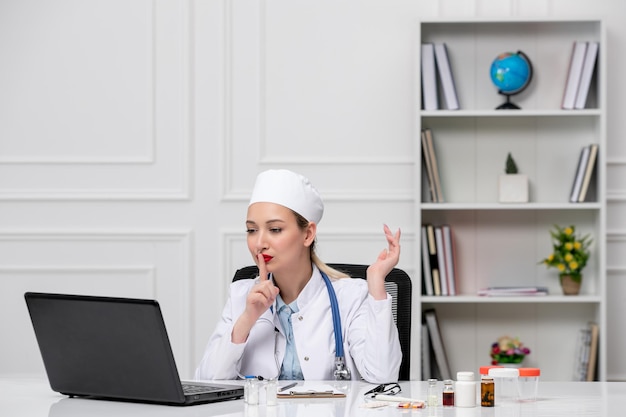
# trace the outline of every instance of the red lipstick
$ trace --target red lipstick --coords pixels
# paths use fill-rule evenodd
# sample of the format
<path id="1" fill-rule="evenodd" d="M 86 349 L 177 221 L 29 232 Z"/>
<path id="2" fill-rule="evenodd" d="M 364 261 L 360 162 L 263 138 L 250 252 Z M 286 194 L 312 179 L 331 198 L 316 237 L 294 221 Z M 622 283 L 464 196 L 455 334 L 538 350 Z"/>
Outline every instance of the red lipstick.
<path id="1" fill-rule="evenodd" d="M 272 256 L 265 254 L 262 255 L 265 263 L 266 263 L 270 262 L 273 258 Z"/>

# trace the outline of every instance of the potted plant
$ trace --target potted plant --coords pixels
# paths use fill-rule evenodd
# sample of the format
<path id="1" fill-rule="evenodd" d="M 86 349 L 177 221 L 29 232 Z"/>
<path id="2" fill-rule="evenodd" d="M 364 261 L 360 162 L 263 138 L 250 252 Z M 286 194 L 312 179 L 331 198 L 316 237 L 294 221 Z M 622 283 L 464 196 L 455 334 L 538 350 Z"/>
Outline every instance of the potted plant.
<path id="1" fill-rule="evenodd" d="M 490 356 L 492 358 L 491 365 L 519 366 L 527 355 L 531 353 L 530 349 L 523 344 L 518 337 L 514 338 L 507 336 L 503 336 L 491 345 Z"/>
<path id="2" fill-rule="evenodd" d="M 509 151 L 505 165 L 505 174 L 499 176 L 499 202 L 504 203 L 523 203 L 528 202 L 528 177 L 524 174 L 519 174 L 517 165 L 510 152 Z"/>
<path id="3" fill-rule="evenodd" d="M 553 242 L 553 251 L 549 256 L 540 262 L 544 264 L 549 268 L 553 267 L 558 269 L 562 288 L 565 295 L 575 295 L 579 293 L 580 287 L 582 280 L 582 271 L 586 265 L 590 255 L 589 246 L 592 240 L 588 234 L 582 237 L 576 236 L 575 226 L 561 227 L 557 225 L 550 232 Z"/>

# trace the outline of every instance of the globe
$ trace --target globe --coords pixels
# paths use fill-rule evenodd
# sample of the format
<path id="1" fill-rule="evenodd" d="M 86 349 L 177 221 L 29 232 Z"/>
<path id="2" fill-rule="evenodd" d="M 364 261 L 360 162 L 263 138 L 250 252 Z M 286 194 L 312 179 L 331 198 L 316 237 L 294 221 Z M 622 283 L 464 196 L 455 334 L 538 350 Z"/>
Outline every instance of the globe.
<path id="1" fill-rule="evenodd" d="M 532 78 L 533 72 L 532 65 L 529 58 L 521 51 L 516 52 L 507 52 L 499 54 L 491 64 L 490 73 L 491 80 L 498 89 L 499 94 L 505 95 L 508 100 L 496 109 L 520 109 L 520 107 L 510 102 L 510 96 L 517 94 L 524 90 L 529 84 Z"/>

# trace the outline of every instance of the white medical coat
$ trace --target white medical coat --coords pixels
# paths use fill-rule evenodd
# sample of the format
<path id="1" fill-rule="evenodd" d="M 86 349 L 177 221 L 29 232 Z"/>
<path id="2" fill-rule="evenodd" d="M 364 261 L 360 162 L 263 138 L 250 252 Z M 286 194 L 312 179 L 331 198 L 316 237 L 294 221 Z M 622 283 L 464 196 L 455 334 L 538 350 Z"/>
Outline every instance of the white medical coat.
<path id="1" fill-rule="evenodd" d="M 345 278 L 331 281 L 337 297 L 340 312 L 344 351 L 346 355 L 346 365 L 351 370 L 352 379 L 362 378 L 371 383 L 383 383 L 397 380 L 402 356 L 397 330 L 392 313 L 392 298 L 387 294 L 386 300 L 376 300 L 369 294 L 366 280 Z M 231 284 L 229 298 L 223 310 L 221 319 L 209 340 L 202 360 L 195 373 L 195 379 L 234 379 L 246 375 L 255 375 L 270 378 L 278 376 L 285 352 L 286 340 L 276 309 L 276 303 L 259 318 L 251 330 L 246 342 L 239 344 L 231 343 L 232 326 L 245 309 L 247 295 L 258 279 L 238 280 Z M 319 270 L 314 265 L 312 277 L 297 298 L 299 312 L 292 314 L 293 333 L 298 357 L 304 378 L 308 380 L 332 380 L 335 367 L 335 343 L 332 314 L 327 288 Z"/>

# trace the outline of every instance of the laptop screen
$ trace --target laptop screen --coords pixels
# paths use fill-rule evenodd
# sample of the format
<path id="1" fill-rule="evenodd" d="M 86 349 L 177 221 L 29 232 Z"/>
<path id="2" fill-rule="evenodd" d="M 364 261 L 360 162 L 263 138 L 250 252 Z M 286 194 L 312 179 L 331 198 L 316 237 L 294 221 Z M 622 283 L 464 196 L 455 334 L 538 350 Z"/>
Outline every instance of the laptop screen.
<path id="1" fill-rule="evenodd" d="M 36 293 L 26 293 L 25 297 L 51 388 L 55 391 L 71 396 L 90 396 L 151 402 L 179 404 L 186 402 L 158 302 L 151 300 Z M 234 392 L 230 397 L 240 396 L 242 392 Z M 222 393 L 220 399 L 226 399 Z"/>

